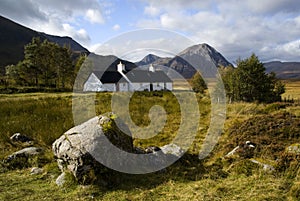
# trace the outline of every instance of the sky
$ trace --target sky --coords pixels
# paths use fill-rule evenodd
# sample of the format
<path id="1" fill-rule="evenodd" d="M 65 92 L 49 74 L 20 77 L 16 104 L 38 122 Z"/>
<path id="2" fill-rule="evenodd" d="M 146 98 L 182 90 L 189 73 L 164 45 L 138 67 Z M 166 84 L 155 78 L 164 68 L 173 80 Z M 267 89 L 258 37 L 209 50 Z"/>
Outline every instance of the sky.
<path id="1" fill-rule="evenodd" d="M 288 61 L 300 61 L 300 4 L 298 0 L 213 0 L 87 0 L 0 0 L 0 15 L 35 30 L 49 34 L 64 36 L 69 36 L 91 51 L 96 52 L 109 40 L 132 31 L 151 28 L 167 30 L 180 34 L 190 39 L 196 44 L 207 43 L 216 49 L 230 62 L 234 63 L 238 59 L 248 58 L 253 52 L 264 62 L 273 60 Z M 164 38 L 158 42 L 163 46 L 170 42 Z"/>

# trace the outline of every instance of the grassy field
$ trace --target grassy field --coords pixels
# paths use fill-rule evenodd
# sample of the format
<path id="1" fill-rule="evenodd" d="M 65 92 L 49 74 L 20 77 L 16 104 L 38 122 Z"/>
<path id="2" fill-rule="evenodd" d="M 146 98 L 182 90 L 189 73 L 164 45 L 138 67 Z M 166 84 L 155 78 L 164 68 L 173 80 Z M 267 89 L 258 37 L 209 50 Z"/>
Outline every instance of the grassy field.
<path id="1" fill-rule="evenodd" d="M 300 81 L 298 80 L 294 80 L 296 81 L 284 81 L 284 82 L 286 86 L 286 93 L 281 97 L 288 99 L 293 99 L 297 101 L 300 101 Z"/>
<path id="2" fill-rule="evenodd" d="M 284 165 L 276 161 L 282 161 L 281 151 L 269 152 L 270 149 L 277 145 L 272 139 L 280 139 L 278 146 L 285 146 L 299 141 L 299 126 L 297 122 L 300 115 L 300 106 L 296 104 L 288 104 L 276 103 L 267 105 L 250 103 L 236 103 L 227 105 L 227 117 L 224 131 L 213 153 L 207 158 L 203 160 L 198 159 L 198 154 L 209 126 L 210 112 L 210 103 L 209 98 L 198 95 L 197 97 L 201 118 L 198 132 L 193 144 L 185 156 L 162 173 L 155 173 L 144 175 L 132 175 L 122 174 L 118 183 L 112 186 L 86 185 L 77 185 L 73 182 L 68 183 L 63 189 L 55 185 L 55 179 L 60 173 L 51 151 L 51 145 L 53 141 L 74 125 L 72 111 L 72 93 L 35 93 L 30 94 L 0 95 L 0 160 L 4 158 L 21 147 L 10 142 L 9 138 L 13 133 L 21 132 L 35 139 L 35 145 L 43 147 L 46 151 L 46 160 L 42 163 L 33 163 L 44 168 L 44 173 L 40 175 L 30 175 L 30 168 L 10 170 L 0 166 L 0 200 L 248 200 L 300 200 L 300 166 L 299 161 L 292 160 Z M 165 108 L 167 115 L 166 127 L 155 137 L 145 140 L 135 140 L 134 145 L 145 147 L 152 145 L 160 146 L 168 143 L 173 139 L 180 124 L 180 109 L 175 97 L 170 93 L 137 93 L 131 98 L 130 109 L 130 114 L 134 122 L 140 126 L 147 126 L 150 122 L 148 114 L 149 110 L 154 103 Z M 255 157 L 259 160 L 267 161 L 276 167 L 276 172 L 265 172 L 259 167 L 251 165 L 246 159 L 239 159 L 228 161 L 221 159 L 231 147 L 237 145 L 235 141 L 237 138 L 244 139 L 262 140 L 274 143 L 262 147 Z M 102 114 L 110 111 L 111 93 L 102 93 L 97 95 L 94 103 L 96 114 Z M 300 82 L 287 82 L 287 89 L 284 97 L 300 98 Z M 279 129 L 269 130 L 261 124 L 267 125 L 269 121 L 273 122 L 276 128 L 277 123 L 287 125 Z M 84 120 L 89 118 L 94 114 L 82 110 Z M 86 104 L 85 95 L 81 95 L 79 100 Z M 289 118 L 284 117 L 285 112 L 289 112 Z M 278 156 L 277 160 L 270 159 L 274 155 Z M 266 133 L 257 137 L 256 133 Z M 248 125 L 253 125 L 247 130 Z M 282 133 L 287 135 L 277 135 Z"/>

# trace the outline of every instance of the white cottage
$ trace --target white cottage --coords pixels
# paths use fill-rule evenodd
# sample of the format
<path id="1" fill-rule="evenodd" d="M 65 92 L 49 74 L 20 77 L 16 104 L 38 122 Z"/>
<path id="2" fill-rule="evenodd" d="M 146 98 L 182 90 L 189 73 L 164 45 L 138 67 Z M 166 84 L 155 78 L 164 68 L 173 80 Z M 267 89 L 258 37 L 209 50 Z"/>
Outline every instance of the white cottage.
<path id="1" fill-rule="evenodd" d="M 84 91 L 154 91 L 169 90 L 169 91 L 173 90 L 173 83 L 171 79 L 162 71 L 156 71 L 154 67 L 150 64 L 149 71 L 145 70 L 133 70 L 126 73 L 125 65 L 120 62 L 117 67 L 117 71 L 107 71 L 103 72 L 99 71 L 95 71 L 91 73 L 84 85 Z"/>

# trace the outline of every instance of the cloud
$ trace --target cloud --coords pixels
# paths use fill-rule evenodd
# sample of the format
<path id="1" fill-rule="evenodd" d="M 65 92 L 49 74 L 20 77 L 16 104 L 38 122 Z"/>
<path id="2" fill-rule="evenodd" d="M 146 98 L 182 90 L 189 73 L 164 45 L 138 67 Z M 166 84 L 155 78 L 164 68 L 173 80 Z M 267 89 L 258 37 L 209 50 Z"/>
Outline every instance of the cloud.
<path id="1" fill-rule="evenodd" d="M 102 13 L 100 4 L 98 0 L 89 0 L 88 2 L 85 0 L 53 0 L 49 1 L 39 0 L 0 0 L 0 13 L 9 18 L 17 22 L 33 29 L 55 35 L 64 36 L 70 36 L 84 45 L 89 45 L 90 41 L 90 38 L 85 30 L 81 28 L 80 19 L 84 20 L 89 23 L 94 24 L 103 24 L 105 20 Z"/>
<path id="2" fill-rule="evenodd" d="M 145 29 L 143 30 L 138 30 L 124 33 L 113 38 L 105 43 L 98 46 L 94 46 L 93 49 L 94 52 L 101 55 L 114 55 L 120 58 L 132 61 L 136 61 L 140 60 L 149 53 L 153 53 L 159 55 L 157 56 L 173 55 L 173 56 L 177 54 L 187 47 L 192 45 L 195 43 L 184 36 L 174 32 L 164 30 L 150 29 Z M 173 42 L 176 41 L 176 43 Z"/>
<path id="3" fill-rule="evenodd" d="M 6 17 L 10 17 L 12 19 L 24 22 L 28 22 L 32 20 L 36 20 L 37 19 L 41 21 L 47 21 L 47 16 L 46 18 L 45 13 L 40 10 L 38 5 L 33 3 L 33 1 L 26 1 L 8 0 L 1 0 L 0 5 L 0 14 Z"/>
<path id="4" fill-rule="evenodd" d="M 63 31 L 64 35 L 69 35 L 73 36 L 73 40 L 74 39 L 77 41 L 81 41 L 83 45 L 89 45 L 90 39 L 90 38 L 87 32 L 85 31 L 87 30 L 81 29 L 77 30 L 72 26 L 69 24 L 63 24 Z"/>
<path id="5" fill-rule="evenodd" d="M 299 60 L 299 49 L 297 49 L 300 35 L 300 5 L 297 0 L 266 0 L 258 2 L 251 0 L 246 0 L 242 1 L 236 0 L 229 0 L 225 1 L 219 0 L 210 0 L 206 1 L 190 0 L 185 1 L 175 0 L 170 4 L 168 0 L 143 0 L 147 3 L 144 8 L 144 17 L 139 20 L 136 25 L 141 28 L 147 28 L 151 27 L 168 29 L 182 32 L 198 43 L 207 43 L 211 45 L 221 52 L 230 62 L 234 61 L 240 57 L 244 58 L 250 56 L 251 53 L 256 53 L 260 59 L 266 60 L 270 60 L 274 58 L 281 59 Z M 153 15 L 150 14 L 153 10 Z"/>
<path id="6" fill-rule="evenodd" d="M 160 9 L 157 8 L 152 6 L 146 6 L 144 9 L 144 13 L 151 16 L 156 16 L 160 13 Z"/>
<path id="7" fill-rule="evenodd" d="M 100 24 L 104 23 L 104 20 L 99 10 L 92 9 L 88 9 L 86 12 L 86 16 L 89 21 L 93 23 L 100 23 Z"/>
<path id="8" fill-rule="evenodd" d="M 115 24 L 112 29 L 115 31 L 121 30 L 119 29 L 121 28 L 119 24 Z"/>

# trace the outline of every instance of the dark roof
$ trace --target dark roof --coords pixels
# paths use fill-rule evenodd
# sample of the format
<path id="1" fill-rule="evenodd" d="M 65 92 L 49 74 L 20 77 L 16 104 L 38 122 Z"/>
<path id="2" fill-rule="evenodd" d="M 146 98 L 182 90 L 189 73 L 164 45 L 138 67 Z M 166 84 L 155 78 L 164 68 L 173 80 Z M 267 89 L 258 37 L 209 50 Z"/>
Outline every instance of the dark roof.
<path id="1" fill-rule="evenodd" d="M 164 73 L 166 72 L 160 71 L 157 71 L 153 72 L 148 72 L 150 75 L 152 83 L 153 82 L 172 82 L 172 80 Z"/>
<path id="2" fill-rule="evenodd" d="M 142 70 L 133 70 L 127 73 L 126 74 L 126 75 L 131 82 L 151 82 L 149 83 L 156 82 L 172 82 L 172 80 L 162 71 L 156 71 L 154 72 Z"/>
<path id="3" fill-rule="evenodd" d="M 162 71 L 157 71 L 153 72 L 144 70 L 133 70 L 126 73 L 127 78 L 132 82 L 145 82 L 149 83 L 158 82 L 172 82 L 172 80 Z M 102 83 L 112 83 L 123 82 L 127 82 L 118 71 L 104 71 L 106 72 L 100 71 L 94 71 L 93 73 L 99 78 Z"/>
<path id="4" fill-rule="evenodd" d="M 103 83 L 116 83 L 120 81 L 122 82 L 126 82 L 126 80 L 121 80 L 122 76 L 119 72 L 115 71 L 104 71 L 106 72 L 100 71 L 93 71 L 93 72 L 98 78 Z"/>

